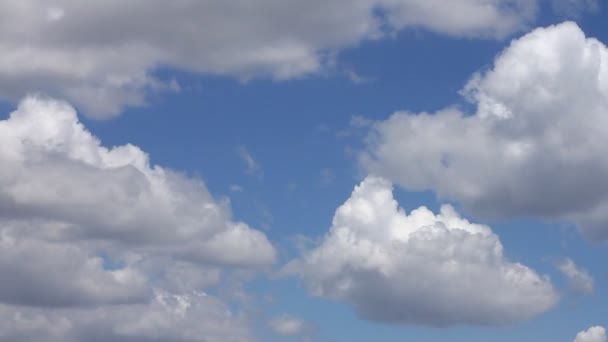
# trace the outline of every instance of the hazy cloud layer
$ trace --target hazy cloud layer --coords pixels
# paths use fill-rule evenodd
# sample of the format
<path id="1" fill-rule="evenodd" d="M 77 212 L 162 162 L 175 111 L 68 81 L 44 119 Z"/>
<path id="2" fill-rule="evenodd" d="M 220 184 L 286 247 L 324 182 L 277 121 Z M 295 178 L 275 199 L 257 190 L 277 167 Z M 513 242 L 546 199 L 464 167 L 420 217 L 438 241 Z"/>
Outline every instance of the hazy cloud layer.
<path id="1" fill-rule="evenodd" d="M 255 77 L 287 79 L 319 72 L 333 65 L 336 53 L 342 48 L 354 46 L 365 40 L 379 39 L 403 28 L 416 27 L 453 36 L 498 38 L 526 28 L 536 13 L 536 0 L 460 0 L 447 2 L 434 0 L 343 0 L 305 1 L 287 0 L 233 1 L 213 0 L 209 1 L 113 0 L 92 3 L 72 0 L 60 0 L 50 3 L 33 0 L 12 1 L 1 0 L 0 8 L 0 98 L 15 101 L 31 91 L 38 91 L 69 100 L 84 109 L 86 114 L 101 117 L 115 115 L 125 106 L 144 105 L 148 91 L 172 90 L 179 91 L 180 86 L 171 80 L 161 80 L 154 75 L 158 67 L 170 67 L 190 72 L 230 76 L 245 80 Z"/>
<path id="2" fill-rule="evenodd" d="M 441 326 L 457 324 L 501 325 L 527 319 L 542 313 L 554 306 L 559 298 L 550 281 L 524 265 L 507 260 L 498 237 L 487 226 L 471 223 L 459 216 L 451 206 L 443 206 L 440 213 L 436 215 L 423 206 L 408 214 L 400 208 L 393 197 L 391 183 L 381 178 L 367 177 L 353 192 L 350 198 L 337 209 L 330 230 L 319 245 L 305 252 L 302 257 L 286 265 L 286 271 L 300 275 L 313 294 L 349 303 L 361 317 L 377 321 Z"/>
<path id="3" fill-rule="evenodd" d="M 554 219 L 567 219 L 577 224 L 586 236 L 597 239 L 608 239 L 608 160 L 604 148 L 608 142 L 608 50 L 602 42 L 585 36 L 575 23 L 567 22 L 559 25 L 538 29 L 516 40 L 497 57 L 492 68 L 473 76 L 462 93 L 478 107 L 473 116 L 451 108 L 434 113 L 419 113 L 397 112 L 386 121 L 376 123 L 367 141 L 367 148 L 361 155 L 362 164 L 371 172 L 388 177 L 409 190 L 433 189 L 440 198 L 459 201 L 473 213 L 497 217 L 529 216 Z"/>
<path id="4" fill-rule="evenodd" d="M 75 110 L 64 102 L 28 96 L 8 118 L 0 123 L 0 274 L 7 275 L 0 284 L 0 320 L 5 327 L 0 329 L 0 340 L 36 340 L 48 335 L 58 341 L 104 340 L 133 341 L 171 340 L 182 341 L 244 341 L 248 333 L 246 319 L 231 313 L 227 305 L 203 292 L 221 281 L 222 273 L 230 269 L 256 269 L 274 264 L 276 252 L 264 234 L 242 223 L 231 221 L 229 205 L 213 198 L 201 180 L 188 178 L 172 171 L 149 163 L 148 156 L 136 146 L 128 145 L 106 148 L 79 123 Z"/>

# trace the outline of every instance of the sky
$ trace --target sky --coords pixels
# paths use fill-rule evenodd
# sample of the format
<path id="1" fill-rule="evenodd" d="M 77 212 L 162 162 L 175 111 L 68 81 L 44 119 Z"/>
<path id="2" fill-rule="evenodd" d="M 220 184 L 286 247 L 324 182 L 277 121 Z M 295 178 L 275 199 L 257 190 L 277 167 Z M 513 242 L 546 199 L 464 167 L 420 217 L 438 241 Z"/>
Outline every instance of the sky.
<path id="1" fill-rule="evenodd" d="M 601 0 L 235 0 L 0 1 L 0 315 L 0 341 L 248 342 L 253 341 L 546 341 L 605 342 L 608 319 L 608 248 L 608 8 Z"/>

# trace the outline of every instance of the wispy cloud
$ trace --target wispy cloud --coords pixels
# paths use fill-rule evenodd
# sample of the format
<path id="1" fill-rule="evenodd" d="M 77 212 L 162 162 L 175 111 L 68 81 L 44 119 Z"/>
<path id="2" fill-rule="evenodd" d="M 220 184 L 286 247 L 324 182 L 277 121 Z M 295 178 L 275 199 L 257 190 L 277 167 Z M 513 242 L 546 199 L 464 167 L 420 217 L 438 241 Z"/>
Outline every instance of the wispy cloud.
<path id="1" fill-rule="evenodd" d="M 278 335 L 285 336 L 307 336 L 311 334 L 313 330 L 312 326 L 307 322 L 301 319 L 287 314 L 285 314 L 275 317 L 268 322 L 269 326 L 274 333 Z"/>
<path id="2" fill-rule="evenodd" d="M 236 184 L 231 184 L 229 188 L 231 192 L 243 192 L 244 189 L 240 185 Z"/>
<path id="3" fill-rule="evenodd" d="M 587 295 L 592 293 L 594 288 L 594 282 L 592 277 L 588 271 L 583 269 L 577 266 L 569 257 L 558 264 L 557 266 L 561 273 L 562 273 L 567 277 L 570 288 L 575 292 L 579 294 L 583 294 Z"/>
<path id="4" fill-rule="evenodd" d="M 237 154 L 244 163 L 246 168 L 245 171 L 248 175 L 256 175 L 261 178 L 263 177 L 263 173 L 261 165 L 259 163 L 247 149 L 244 145 L 239 145 L 236 150 Z"/>

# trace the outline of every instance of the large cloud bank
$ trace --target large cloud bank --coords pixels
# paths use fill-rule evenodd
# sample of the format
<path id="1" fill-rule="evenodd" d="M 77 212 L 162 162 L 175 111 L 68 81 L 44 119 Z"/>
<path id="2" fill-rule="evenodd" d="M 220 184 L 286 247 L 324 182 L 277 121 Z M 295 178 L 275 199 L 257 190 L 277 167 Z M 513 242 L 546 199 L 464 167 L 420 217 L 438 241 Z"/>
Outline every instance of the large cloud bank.
<path id="1" fill-rule="evenodd" d="M 367 147 L 361 157 L 362 164 L 371 172 L 388 177 L 409 190 L 432 189 L 442 198 L 461 202 L 470 212 L 483 215 L 505 217 L 538 217 L 552 219 L 566 219 L 575 223 L 589 238 L 608 239 L 608 158 L 603 147 L 608 145 L 608 51 L 602 42 L 586 36 L 575 23 L 567 22 L 559 25 L 538 29 L 516 40 L 497 57 L 492 68 L 473 77 L 462 92 L 478 107 L 475 115 L 468 115 L 456 109 L 447 109 L 434 113 L 418 113 L 398 112 L 385 121 L 375 125 L 367 141 Z"/>
<path id="2" fill-rule="evenodd" d="M 137 147 L 128 145 L 106 148 L 79 123 L 75 111 L 66 102 L 30 97 L 22 101 L 9 118 L 0 122 L 0 271 L 4 276 L 0 285 L 0 340 L 12 341 L 44 339 L 54 341 L 108 340 L 127 341 L 169 340 L 176 341 L 243 341 L 249 337 L 246 319 L 230 311 L 229 306 L 204 292 L 217 284 L 227 268 L 254 269 L 272 265 L 276 252 L 263 233 L 231 220 L 228 204 L 216 201 L 209 193 L 202 181 L 189 178 L 159 166 L 150 165 L 147 155 Z"/>
<path id="3" fill-rule="evenodd" d="M 32 0 L 11 1 L 1 0 L 0 8 L 0 99 L 16 100 L 32 90 L 69 100 L 84 109 L 87 114 L 102 117 L 118 114 L 124 106 L 145 104 L 146 92 L 177 88 L 175 83 L 155 77 L 157 68 L 168 67 L 191 72 L 230 76 L 242 79 L 257 77 L 288 79 L 322 71 L 333 64 L 335 55 L 340 49 L 354 46 L 366 40 L 379 39 L 407 27 L 416 27 L 454 36 L 498 38 L 526 28 L 536 13 L 537 1 L 521 0 L 459 0 L 455 1 L 403 0 L 323 0 L 307 1 L 287 0 L 229 1 L 221 0 L 201 1 L 179 0 L 175 1 L 147 0 L 85 2 L 73 0 L 58 0 L 51 3 Z"/>
<path id="4" fill-rule="evenodd" d="M 317 246 L 286 266 L 286 271 L 300 275 L 313 294 L 349 303 L 362 318 L 387 322 L 441 326 L 459 324 L 504 325 L 533 317 L 553 307 L 559 298 L 550 281 L 524 265 L 510 261 L 504 256 L 502 246 L 497 236 L 487 226 L 471 223 L 458 215 L 451 206 L 443 206 L 440 213 L 436 215 L 423 206 L 407 214 L 393 198 L 391 184 L 383 179 L 370 176 L 357 186 L 348 200 L 337 209 L 329 232 Z"/>

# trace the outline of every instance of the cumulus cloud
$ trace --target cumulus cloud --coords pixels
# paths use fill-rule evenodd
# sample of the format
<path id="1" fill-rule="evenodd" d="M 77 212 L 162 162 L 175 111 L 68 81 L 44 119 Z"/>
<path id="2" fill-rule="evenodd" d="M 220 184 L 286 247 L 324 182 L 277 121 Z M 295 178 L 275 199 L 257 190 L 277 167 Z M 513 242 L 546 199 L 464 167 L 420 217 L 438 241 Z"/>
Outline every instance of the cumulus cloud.
<path id="1" fill-rule="evenodd" d="M 277 253 L 264 234 L 243 223 L 232 221 L 228 202 L 215 200 L 202 182 L 150 163 L 148 155 L 136 146 L 126 145 L 107 148 L 79 122 L 75 110 L 64 102 L 38 97 L 27 97 L 0 126 L 0 274 L 8 275 L 0 284 L 0 317 L 7 329 L 1 328 L 0 340 L 12 341 L 39 339 L 31 336 L 57 336 L 56 341 L 109 340 L 243 341 L 246 319 L 231 319 L 229 306 L 203 292 L 221 281 L 223 273 L 231 269 L 258 269 L 273 264 Z"/>
<path id="2" fill-rule="evenodd" d="M 399 207 L 392 194 L 392 185 L 384 179 L 370 176 L 357 186 L 348 200 L 337 209 L 329 232 L 320 243 L 286 266 L 285 272 L 299 274 L 313 294 L 347 303 L 363 318 L 384 322 L 441 326 L 458 324 L 501 325 L 531 318 L 544 312 L 556 305 L 558 297 L 549 279 L 536 273 L 525 265 L 509 261 L 505 256 L 499 239 L 488 226 L 472 223 L 461 217 L 451 206 L 445 205 L 437 215 L 423 206 L 408 214 Z"/>
<path id="3" fill-rule="evenodd" d="M 268 323 L 271 329 L 275 334 L 285 336 L 299 336 L 304 335 L 310 333 L 310 325 L 305 321 L 296 317 L 284 314 L 273 318 Z"/>
<path id="4" fill-rule="evenodd" d="M 496 58 L 493 68 L 475 75 L 464 88 L 463 94 L 478 107 L 473 116 L 451 108 L 432 113 L 397 112 L 385 121 L 376 123 L 367 141 L 367 147 L 361 155 L 361 162 L 371 172 L 387 177 L 412 190 L 433 189 L 440 198 L 459 201 L 468 210 L 476 214 L 499 217 L 535 217 L 569 220 L 577 225 L 588 238 L 608 239 L 608 183 L 605 176 L 608 172 L 608 159 L 603 148 L 608 141 L 608 50 L 602 42 L 586 36 L 575 23 L 566 22 L 559 25 L 538 29 L 514 41 Z"/>
<path id="5" fill-rule="evenodd" d="M 558 264 L 558 268 L 567 278 L 570 286 L 572 290 L 578 293 L 583 294 L 592 294 L 594 286 L 594 282 L 592 277 L 589 272 L 585 270 L 578 267 L 570 258 L 564 260 Z"/>
<path id="6" fill-rule="evenodd" d="M 231 1 L 215 0 L 211 1 L 113 0 L 96 3 L 87 3 L 71 0 L 59 0 L 49 4 L 33 0 L 14 1 L 2 0 L 0 7 L 0 98 L 14 101 L 30 91 L 38 91 L 69 100 L 84 109 L 87 114 L 99 117 L 115 115 L 125 106 L 145 105 L 147 91 L 179 90 L 179 84 L 156 77 L 158 67 L 168 67 L 198 73 L 231 76 L 243 80 L 259 77 L 288 79 L 319 72 L 331 66 L 338 51 L 370 39 L 379 39 L 403 28 L 417 27 L 454 36 L 498 38 L 525 28 L 535 15 L 537 1 L 521 0 L 459 0 L 450 2 L 421 0 L 331 0 L 300 1 L 292 0 Z"/>
<path id="7" fill-rule="evenodd" d="M 600 326 L 593 326 L 587 330 L 579 332 L 576 336 L 574 342 L 606 342 L 606 331 L 604 327 Z"/>
<path id="8" fill-rule="evenodd" d="M 35 235 L 49 240 L 94 239 L 113 241 L 147 252 L 155 252 L 195 262 L 241 266 L 265 265 L 273 262 L 275 252 L 263 233 L 252 229 L 243 223 L 230 221 L 229 204 L 215 201 L 201 180 L 187 178 L 173 171 L 149 164 L 149 156 L 136 146 L 128 145 L 106 148 L 78 122 L 75 111 L 65 102 L 29 97 L 24 100 L 8 119 L 0 122 L 0 157 L 3 167 L 0 173 L 0 210 L 4 219 L 20 222 L 31 221 L 31 226 L 39 227 L 37 220 L 54 223 L 49 229 L 4 227 L 18 237 L 22 235 Z"/>
<path id="9" fill-rule="evenodd" d="M 215 298 L 204 294 L 183 294 L 179 295 L 157 291 L 150 302 L 136 305 L 104 306 L 89 310 L 85 310 L 70 308 L 51 311 L 37 308 L 0 305 L 0 341 L 20 342 L 41 340 L 53 342 L 108 341 L 142 342 L 163 341 L 192 342 L 196 341 L 215 342 L 245 342 L 254 340 L 249 328 L 249 323 L 245 317 L 233 314 L 227 305 Z"/>

